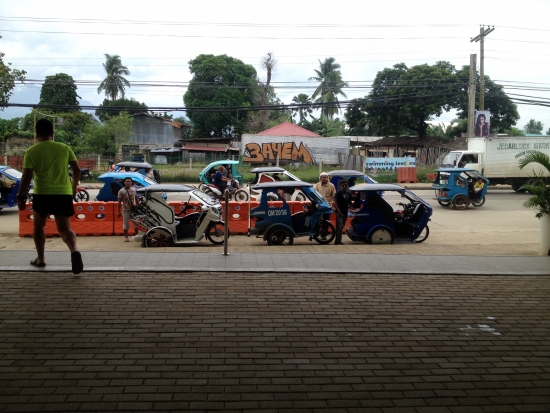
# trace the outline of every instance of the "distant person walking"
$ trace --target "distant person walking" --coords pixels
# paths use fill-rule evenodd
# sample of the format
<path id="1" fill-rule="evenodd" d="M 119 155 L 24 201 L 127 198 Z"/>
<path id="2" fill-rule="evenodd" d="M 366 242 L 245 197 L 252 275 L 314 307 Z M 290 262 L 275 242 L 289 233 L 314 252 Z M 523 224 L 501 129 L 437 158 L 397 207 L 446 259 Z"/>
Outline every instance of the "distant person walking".
<path id="1" fill-rule="evenodd" d="M 125 238 L 124 239 L 125 242 L 129 242 L 128 232 L 130 225 L 130 219 L 133 207 L 139 206 L 139 202 L 135 188 L 131 186 L 133 182 L 130 177 L 126 177 L 124 181 L 124 187 L 120 189 L 118 193 L 117 214 L 118 217 L 123 217 L 123 230 Z M 123 208 L 121 213 L 121 207 Z"/>
<path id="2" fill-rule="evenodd" d="M 76 234 L 71 227 L 70 218 L 74 215 L 73 196 L 76 192 L 81 173 L 75 154 L 70 147 L 62 143 L 53 141 L 54 135 L 53 125 L 49 120 L 41 119 L 36 123 L 35 132 L 37 143 L 26 150 L 24 158 L 23 173 L 17 197 L 18 206 L 19 210 L 25 210 L 28 188 L 34 177 L 33 208 L 34 232 L 33 237 L 38 257 L 29 263 L 36 267 L 45 267 L 45 227 L 48 215 L 54 215 L 58 231 L 71 253 L 72 272 L 77 275 L 83 271 L 83 264 L 81 255 L 77 248 Z M 72 184 L 67 171 L 67 164 L 72 168 Z"/>
<path id="3" fill-rule="evenodd" d="M 348 215 L 348 211 L 350 207 L 352 200 L 352 196 L 348 189 L 348 183 L 343 180 L 340 183 L 340 190 L 336 192 L 333 203 L 333 208 L 336 214 L 336 224 L 335 245 L 342 245 L 342 232 Z"/>

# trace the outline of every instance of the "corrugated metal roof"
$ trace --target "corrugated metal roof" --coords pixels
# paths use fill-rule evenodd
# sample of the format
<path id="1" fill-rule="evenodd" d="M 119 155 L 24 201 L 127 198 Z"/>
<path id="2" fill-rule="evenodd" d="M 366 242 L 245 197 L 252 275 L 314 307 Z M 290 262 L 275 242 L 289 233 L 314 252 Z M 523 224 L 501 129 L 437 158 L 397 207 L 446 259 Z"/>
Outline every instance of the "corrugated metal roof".
<path id="1" fill-rule="evenodd" d="M 198 151 L 217 152 L 225 152 L 229 149 L 228 148 L 220 147 L 198 146 L 191 146 L 187 145 L 182 148 L 182 150 L 191 151 Z"/>
<path id="2" fill-rule="evenodd" d="M 258 133 L 257 135 L 289 136 L 312 137 L 320 137 L 322 136 L 313 132 L 294 124 L 289 122 L 285 122 L 281 124 L 264 131 Z"/>

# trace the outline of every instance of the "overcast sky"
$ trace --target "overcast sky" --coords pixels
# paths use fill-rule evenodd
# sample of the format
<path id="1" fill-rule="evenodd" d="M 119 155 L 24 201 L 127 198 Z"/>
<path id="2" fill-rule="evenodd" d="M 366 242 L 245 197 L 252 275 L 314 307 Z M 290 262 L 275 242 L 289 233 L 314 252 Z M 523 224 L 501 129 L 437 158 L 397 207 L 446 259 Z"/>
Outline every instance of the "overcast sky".
<path id="1" fill-rule="evenodd" d="M 506 89 L 507 93 L 550 99 L 550 30 L 548 23 L 550 4 L 548 0 L 499 1 L 357 0 L 323 1 L 283 0 L 271 2 L 257 0 L 145 1 L 97 0 L 92 2 L 56 0 L 40 1 L 2 1 L 0 12 L 0 51 L 5 53 L 4 62 L 11 62 L 13 67 L 27 71 L 27 79 L 43 81 L 46 76 L 64 72 L 86 85 L 78 85 L 78 92 L 84 101 L 98 106 L 105 98 L 95 90 L 105 75 L 102 65 L 105 53 L 118 54 L 132 73 L 127 79 L 136 83 L 125 95 L 153 107 L 182 107 L 186 84 L 191 78 L 187 62 L 200 54 L 227 54 L 254 66 L 260 78 L 266 77 L 260 66 L 261 57 L 272 51 L 278 62 L 272 82 L 280 99 L 287 104 L 299 93 L 312 94 L 316 84 L 308 81 L 321 61 L 332 55 L 340 65 L 343 77 L 351 86 L 346 92 L 348 98 L 364 97 L 377 72 L 400 62 L 411 66 L 445 60 L 459 68 L 468 64 L 470 53 L 477 53 L 479 66 L 479 43 L 471 43 L 470 39 L 478 34 L 481 24 L 497 27 L 485 40 L 485 74 L 500 83 L 520 85 L 520 89 Z M 531 118 L 541 121 L 547 130 L 550 126 L 550 107 L 518 105 L 520 128 Z M 40 85 L 17 85 L 10 103 L 38 103 Z M 20 116 L 22 111 L 8 107 L 0 115 L 4 119 Z M 452 120 L 453 113 L 442 116 L 442 120 Z"/>

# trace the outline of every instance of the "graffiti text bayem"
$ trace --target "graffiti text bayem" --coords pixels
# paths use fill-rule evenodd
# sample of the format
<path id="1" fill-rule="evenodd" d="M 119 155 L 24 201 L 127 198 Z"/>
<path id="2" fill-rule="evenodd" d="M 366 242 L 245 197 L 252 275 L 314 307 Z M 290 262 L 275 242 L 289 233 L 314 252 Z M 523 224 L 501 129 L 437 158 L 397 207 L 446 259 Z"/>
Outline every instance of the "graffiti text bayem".
<path id="1" fill-rule="evenodd" d="M 245 147 L 244 162 L 256 162 L 258 163 L 270 161 L 274 161 L 277 157 L 281 160 L 289 160 L 294 162 L 313 163 L 313 158 L 304 143 L 300 141 L 300 146 L 298 147 L 295 142 L 288 142 L 280 143 L 273 142 L 269 143 L 262 143 L 261 145 L 256 143 L 248 143 Z"/>

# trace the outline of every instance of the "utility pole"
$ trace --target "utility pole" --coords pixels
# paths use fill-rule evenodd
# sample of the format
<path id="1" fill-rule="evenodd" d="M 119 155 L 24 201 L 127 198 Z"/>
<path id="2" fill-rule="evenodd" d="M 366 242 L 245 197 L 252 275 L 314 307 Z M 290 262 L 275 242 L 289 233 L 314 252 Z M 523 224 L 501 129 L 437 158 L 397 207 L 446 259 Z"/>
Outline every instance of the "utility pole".
<path id="1" fill-rule="evenodd" d="M 484 110 L 484 38 L 490 33 L 495 30 L 494 26 L 488 26 L 486 30 L 483 24 L 480 28 L 480 34 L 474 38 L 471 39 L 471 42 L 480 42 L 480 91 L 479 110 Z"/>
<path id="2" fill-rule="evenodd" d="M 475 83 L 476 79 L 475 75 L 476 73 L 476 66 L 477 54 L 471 54 L 470 57 L 469 90 L 468 119 L 468 125 L 467 132 L 468 138 L 472 138 L 474 135 L 474 119 L 475 101 L 476 87 Z"/>

